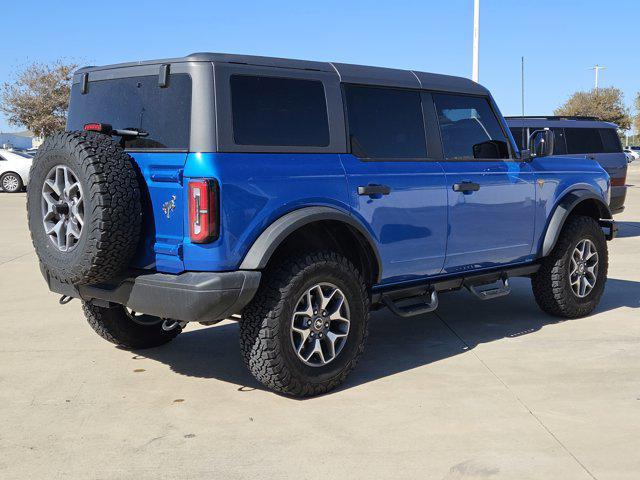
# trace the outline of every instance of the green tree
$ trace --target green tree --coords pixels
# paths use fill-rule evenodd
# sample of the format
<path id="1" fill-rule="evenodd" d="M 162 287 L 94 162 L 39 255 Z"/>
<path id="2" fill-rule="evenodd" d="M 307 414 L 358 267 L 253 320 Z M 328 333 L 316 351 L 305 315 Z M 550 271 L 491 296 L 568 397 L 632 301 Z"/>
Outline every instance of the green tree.
<path id="1" fill-rule="evenodd" d="M 24 126 L 36 135 L 41 137 L 49 135 L 65 128 L 73 71 L 77 68 L 76 64 L 59 60 L 50 64 L 35 63 L 28 65 L 17 74 L 14 81 L 3 83 L 0 93 L 0 111 L 6 115 L 9 124 L 17 126 Z"/>
<path id="2" fill-rule="evenodd" d="M 621 130 L 628 130 L 631 125 L 631 118 L 629 110 L 624 106 L 622 90 L 612 87 L 594 89 L 585 92 L 581 91 L 573 93 L 566 102 L 554 111 L 554 115 L 565 116 L 592 116 L 597 117 L 603 120 L 617 124 Z"/>

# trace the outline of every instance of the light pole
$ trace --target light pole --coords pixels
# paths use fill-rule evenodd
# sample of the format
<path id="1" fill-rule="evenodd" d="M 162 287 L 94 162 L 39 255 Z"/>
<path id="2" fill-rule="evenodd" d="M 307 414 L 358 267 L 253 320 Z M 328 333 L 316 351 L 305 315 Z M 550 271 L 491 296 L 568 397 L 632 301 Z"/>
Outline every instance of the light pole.
<path id="1" fill-rule="evenodd" d="M 597 93 L 599 86 L 599 71 L 602 70 L 606 69 L 606 67 L 596 64 L 595 66 L 590 68 L 590 70 L 594 70 L 595 72 L 595 89 Z"/>
<path id="2" fill-rule="evenodd" d="M 474 0 L 474 9 L 473 42 L 473 55 L 472 78 L 473 81 L 478 82 L 479 80 L 479 30 L 480 0 Z"/>

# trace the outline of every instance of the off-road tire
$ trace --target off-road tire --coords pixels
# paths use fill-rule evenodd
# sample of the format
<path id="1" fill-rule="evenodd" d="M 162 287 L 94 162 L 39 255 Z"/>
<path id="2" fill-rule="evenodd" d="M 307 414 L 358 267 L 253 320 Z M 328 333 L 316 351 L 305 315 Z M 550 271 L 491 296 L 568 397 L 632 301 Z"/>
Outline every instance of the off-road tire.
<path id="1" fill-rule="evenodd" d="M 240 346 L 244 362 L 255 378 L 265 386 L 279 393 L 299 397 L 311 396 L 326 393 L 341 384 L 355 366 L 363 352 L 368 334 L 368 327 L 370 300 L 362 276 L 351 262 L 344 257 L 333 252 L 320 251 L 292 256 L 276 263 L 265 271 L 258 292 L 243 312 L 240 327 Z M 290 323 L 297 301 L 307 288 L 318 282 L 331 282 L 344 292 L 350 309 L 350 328 L 347 340 L 342 350 L 333 361 L 320 367 L 307 366 L 297 357 L 290 339 Z"/>
<path id="2" fill-rule="evenodd" d="M 567 318 L 578 318 L 590 314 L 597 306 L 603 294 L 607 277 L 608 263 L 608 254 L 606 240 L 598 222 L 591 217 L 576 215 L 569 218 L 564 225 L 555 247 L 549 255 L 542 262 L 540 269 L 532 277 L 533 292 L 537 303 L 542 310 L 552 315 Z M 583 239 L 590 239 L 596 247 L 599 259 L 598 273 L 596 279 L 596 283 L 591 292 L 585 298 L 580 298 L 573 293 L 569 279 L 570 258 L 576 245 Z"/>
<path id="3" fill-rule="evenodd" d="M 126 349 L 142 349 L 160 346 L 174 339 L 182 330 L 178 325 L 166 332 L 162 327 L 163 319 L 144 314 L 140 319 L 149 325 L 143 325 L 132 320 L 123 306 L 117 305 L 109 308 L 97 306 L 89 302 L 83 302 L 83 310 L 88 323 L 97 334 L 107 341 Z"/>
<path id="4" fill-rule="evenodd" d="M 24 187 L 21 177 L 17 173 L 11 172 L 5 172 L 0 178 L 0 188 L 4 191 L 8 193 L 16 193 L 22 191 Z M 5 178 L 10 177 L 10 176 L 15 177 L 17 181 L 17 185 L 16 188 L 10 189 L 4 189 Z"/>
<path id="5" fill-rule="evenodd" d="M 40 261 L 48 275 L 65 283 L 76 284 L 96 284 L 117 276 L 128 266 L 137 248 L 141 229 L 141 195 L 137 169 L 133 160 L 111 137 L 93 132 L 62 132 L 47 138 L 39 149 L 31 167 L 29 188 L 27 194 L 28 222 L 33 244 Z M 57 165 L 67 166 L 76 174 L 83 190 L 84 204 L 84 224 L 78 243 L 72 251 L 61 251 L 50 240 L 44 230 L 41 204 L 43 184 L 49 172 Z"/>

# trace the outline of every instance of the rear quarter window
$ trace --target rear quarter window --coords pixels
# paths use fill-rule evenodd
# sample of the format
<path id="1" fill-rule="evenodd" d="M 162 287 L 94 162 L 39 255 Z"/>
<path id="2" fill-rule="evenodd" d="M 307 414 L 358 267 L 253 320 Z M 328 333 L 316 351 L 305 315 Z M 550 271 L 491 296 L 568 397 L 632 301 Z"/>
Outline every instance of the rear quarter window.
<path id="1" fill-rule="evenodd" d="M 149 136 L 126 140 L 125 147 L 133 150 L 165 149 L 188 150 L 189 144 L 192 81 L 188 74 L 170 74 L 168 87 L 162 88 L 158 87 L 158 79 L 157 75 L 122 78 L 89 82 L 87 93 L 82 95 L 80 84 L 73 84 L 71 93 L 69 114 L 67 124 L 67 130 L 82 130 L 85 123 L 105 123 L 121 129 L 136 128 L 149 132 Z"/>
<path id="2" fill-rule="evenodd" d="M 327 109 L 324 87 L 321 81 L 274 77 L 243 75 L 232 75 L 230 79 L 234 142 L 238 145 L 265 146 L 295 146 L 324 147 L 329 145 L 330 139 Z"/>
<path id="3" fill-rule="evenodd" d="M 622 152 L 622 145 L 619 137 L 616 130 L 611 128 L 606 128 L 604 129 L 599 129 L 600 135 L 602 140 L 604 153 L 618 153 Z"/>

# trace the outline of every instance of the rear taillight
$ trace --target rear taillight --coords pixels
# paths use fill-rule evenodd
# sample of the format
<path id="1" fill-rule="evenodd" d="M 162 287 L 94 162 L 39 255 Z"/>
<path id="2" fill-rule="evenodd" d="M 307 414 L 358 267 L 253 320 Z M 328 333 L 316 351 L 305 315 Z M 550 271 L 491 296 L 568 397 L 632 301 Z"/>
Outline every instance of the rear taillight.
<path id="1" fill-rule="evenodd" d="M 219 232 L 219 197 L 217 181 L 211 180 L 193 180 L 188 183 L 189 205 L 189 220 L 190 238 L 192 243 L 207 243 L 217 239 Z"/>
<path id="2" fill-rule="evenodd" d="M 626 176 L 622 177 L 614 178 L 611 178 L 611 185 L 612 187 L 617 186 L 624 186 L 626 183 Z"/>

